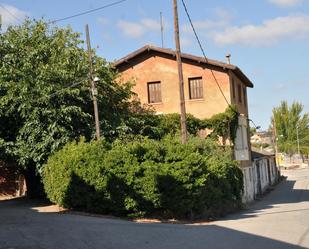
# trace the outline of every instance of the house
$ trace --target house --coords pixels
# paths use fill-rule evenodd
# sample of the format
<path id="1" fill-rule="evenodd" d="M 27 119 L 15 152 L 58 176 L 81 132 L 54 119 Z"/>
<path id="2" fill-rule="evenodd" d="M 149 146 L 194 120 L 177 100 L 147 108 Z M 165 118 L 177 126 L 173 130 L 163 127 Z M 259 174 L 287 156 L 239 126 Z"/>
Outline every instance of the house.
<path id="1" fill-rule="evenodd" d="M 251 142 L 252 144 L 256 144 L 265 145 L 263 144 L 272 145 L 273 143 L 273 136 L 272 132 L 268 131 L 260 131 L 262 132 L 257 132 L 253 135 L 251 137 Z"/>
<path id="2" fill-rule="evenodd" d="M 258 196 L 264 193 L 269 187 L 273 185 L 278 181 L 280 174 L 280 173 L 276 164 L 275 155 L 274 153 L 271 153 L 264 150 L 252 147 L 253 172 L 254 172 L 253 176 L 254 188 L 254 197 Z"/>
<path id="3" fill-rule="evenodd" d="M 252 172 L 250 140 L 249 134 L 247 88 L 253 88 L 253 84 L 247 76 L 236 66 L 218 61 L 212 60 L 205 60 L 205 58 L 182 53 L 182 59 L 186 108 L 186 112 L 191 114 L 200 119 L 209 118 L 216 114 L 224 112 L 229 105 L 235 105 L 240 114 L 239 119 L 239 126 L 235 143 L 235 158 L 239 161 L 246 180 L 251 186 L 244 193 L 249 193 L 253 188 L 253 183 L 250 179 L 250 168 Z M 135 83 L 133 90 L 137 95 L 142 104 L 147 104 L 153 107 L 157 113 L 163 114 L 172 113 L 179 113 L 180 109 L 179 98 L 179 86 L 178 71 L 175 51 L 168 49 L 147 45 L 119 60 L 114 63 L 115 67 L 121 74 L 121 81 L 134 81 Z M 249 201 L 249 197 L 244 194 L 244 201 Z"/>

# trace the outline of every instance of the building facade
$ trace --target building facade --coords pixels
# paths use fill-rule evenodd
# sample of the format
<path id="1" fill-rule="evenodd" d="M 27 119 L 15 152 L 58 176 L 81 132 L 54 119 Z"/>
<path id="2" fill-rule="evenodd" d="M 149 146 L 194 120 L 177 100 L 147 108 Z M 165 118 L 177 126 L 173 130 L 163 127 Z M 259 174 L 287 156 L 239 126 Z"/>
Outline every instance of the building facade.
<path id="1" fill-rule="evenodd" d="M 252 147 L 253 173 L 253 183 L 254 188 L 253 191 L 254 195 L 253 196 L 254 198 L 261 195 L 266 192 L 267 189 L 271 186 L 277 183 L 278 179 L 279 181 L 280 174 L 279 170 L 276 164 L 275 155 L 275 154 L 261 149 L 253 148 Z"/>
<path id="2" fill-rule="evenodd" d="M 214 115 L 225 111 L 229 105 L 235 105 L 240 114 L 239 119 L 239 126 L 235 143 L 235 156 L 236 160 L 240 161 L 240 165 L 244 173 L 245 178 L 249 177 L 248 173 L 250 168 L 252 168 L 251 157 L 251 150 L 249 132 L 247 88 L 252 88 L 253 84 L 243 72 L 237 67 L 233 65 L 213 60 L 206 60 L 204 58 L 187 54 L 181 54 L 183 70 L 186 112 L 191 114 L 200 119 L 210 118 Z M 121 74 L 120 82 L 126 82 L 130 81 L 135 83 L 133 90 L 137 95 L 141 103 L 152 106 L 158 114 L 180 113 L 179 94 L 179 85 L 178 70 L 175 51 L 151 46 L 146 46 L 138 50 L 115 62 L 115 67 Z M 243 192 L 251 192 L 250 187 Z M 244 197 L 244 201 L 247 201 L 248 197 Z"/>

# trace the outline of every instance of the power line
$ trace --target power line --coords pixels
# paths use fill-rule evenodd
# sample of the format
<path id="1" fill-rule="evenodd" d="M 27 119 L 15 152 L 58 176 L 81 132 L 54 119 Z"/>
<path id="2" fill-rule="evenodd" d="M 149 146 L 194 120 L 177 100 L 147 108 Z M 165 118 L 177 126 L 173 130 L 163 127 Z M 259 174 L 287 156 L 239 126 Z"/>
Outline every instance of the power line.
<path id="1" fill-rule="evenodd" d="M 15 19 L 20 22 L 23 23 L 23 20 L 22 20 L 14 14 L 9 10 L 2 4 L 0 2 L 0 6 L 10 15 Z"/>
<path id="2" fill-rule="evenodd" d="M 52 97 L 65 90 L 76 86 L 79 85 L 85 81 L 83 80 L 84 81 L 77 82 L 70 85 L 55 92 L 45 97 Z"/>
<path id="3" fill-rule="evenodd" d="M 42 96 L 40 99 L 49 98 L 57 95 L 65 90 L 76 86 L 82 84 L 85 80 L 86 79 L 82 80 L 78 82 L 76 82 L 59 90 L 49 95 Z"/>
<path id="4" fill-rule="evenodd" d="M 208 58 L 207 58 L 204 50 L 198 35 L 194 26 L 190 15 L 186 5 L 184 1 L 185 0 L 181 0 L 187 16 L 190 23 L 192 29 L 194 33 L 195 37 L 196 38 L 200 48 L 205 59 L 206 63 L 208 63 Z M 231 107 L 231 106 L 226 97 L 221 87 L 220 86 L 218 81 L 212 69 L 210 69 L 212 75 L 221 93 L 229 107 Z M 257 127 L 252 119 L 248 119 L 255 125 L 253 126 Z M 238 115 L 240 114 L 237 111 Z"/>
<path id="5" fill-rule="evenodd" d="M 56 19 L 52 21 L 48 22 L 48 24 L 50 24 L 66 20 L 70 19 L 84 15 L 94 12 L 98 11 L 99 10 L 114 6 L 127 1 L 128 0 L 119 0 L 121 1 L 117 1 L 100 7 L 86 11 L 82 12 L 69 16 L 62 18 Z"/>
<path id="6" fill-rule="evenodd" d="M 205 60 L 207 64 L 209 60 L 208 59 L 206 56 L 205 52 L 202 45 L 198 35 L 194 26 L 191 18 L 186 5 L 184 1 L 185 0 L 181 0 L 187 16 L 196 39 L 198 43 L 202 53 L 205 59 Z M 225 100 L 228 105 L 229 107 L 230 105 L 230 104 L 227 99 L 221 87 L 220 86 L 218 81 L 212 69 L 210 69 L 212 75 L 221 93 Z"/>

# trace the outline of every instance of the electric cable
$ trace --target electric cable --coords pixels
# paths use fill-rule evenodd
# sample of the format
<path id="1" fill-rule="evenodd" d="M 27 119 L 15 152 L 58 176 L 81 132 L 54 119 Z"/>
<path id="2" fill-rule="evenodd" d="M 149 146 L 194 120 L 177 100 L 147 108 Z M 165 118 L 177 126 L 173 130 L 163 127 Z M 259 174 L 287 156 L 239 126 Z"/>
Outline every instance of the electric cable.
<path id="1" fill-rule="evenodd" d="M 121 0 L 119 1 L 113 2 L 111 3 L 97 8 L 82 12 L 69 16 L 62 18 L 56 19 L 48 22 L 47 24 L 54 24 L 54 23 L 70 19 L 84 15 L 94 12 L 117 5 L 127 1 L 129 0 Z"/>
<path id="2" fill-rule="evenodd" d="M 185 0 L 181 0 L 187 16 L 196 39 L 198 43 L 204 58 L 207 64 L 209 61 L 207 57 L 206 56 L 204 49 L 202 45 L 199 37 L 193 24 L 191 17 L 189 13 L 186 5 L 184 1 Z M 210 69 L 212 75 L 221 93 L 229 107 L 230 107 L 230 104 L 227 99 L 216 77 L 212 69 Z"/>

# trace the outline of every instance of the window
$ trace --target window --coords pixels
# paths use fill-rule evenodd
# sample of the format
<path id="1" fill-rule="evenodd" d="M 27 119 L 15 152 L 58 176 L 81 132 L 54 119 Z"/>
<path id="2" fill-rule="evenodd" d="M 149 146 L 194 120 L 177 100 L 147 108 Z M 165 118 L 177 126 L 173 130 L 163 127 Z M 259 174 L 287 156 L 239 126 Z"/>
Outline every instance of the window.
<path id="1" fill-rule="evenodd" d="M 242 88 L 240 84 L 236 85 L 238 86 L 238 99 L 239 103 L 242 103 Z"/>
<path id="2" fill-rule="evenodd" d="M 236 99 L 235 85 L 235 82 L 233 78 L 231 82 L 232 86 L 231 84 L 232 89 L 233 99 Z"/>
<path id="3" fill-rule="evenodd" d="M 247 107 L 247 96 L 246 87 L 244 87 L 243 90 L 244 106 Z"/>
<path id="4" fill-rule="evenodd" d="M 161 91 L 161 82 L 151 82 L 147 84 L 148 92 L 148 102 L 151 103 L 158 103 L 162 102 Z"/>
<path id="5" fill-rule="evenodd" d="M 198 77 L 200 78 L 189 78 L 189 95 L 190 99 L 202 99 L 203 97 L 203 84 L 202 77 Z"/>

